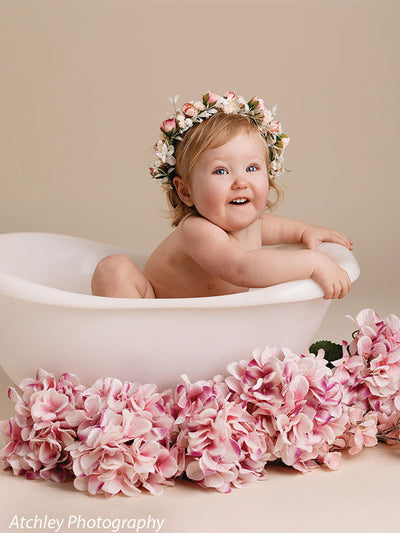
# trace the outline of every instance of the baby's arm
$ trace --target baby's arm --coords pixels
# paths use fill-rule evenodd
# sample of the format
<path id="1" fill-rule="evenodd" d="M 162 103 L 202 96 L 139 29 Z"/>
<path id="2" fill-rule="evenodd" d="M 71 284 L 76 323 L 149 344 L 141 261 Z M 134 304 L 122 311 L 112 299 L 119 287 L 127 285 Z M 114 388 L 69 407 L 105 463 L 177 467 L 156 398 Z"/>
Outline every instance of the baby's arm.
<path id="1" fill-rule="evenodd" d="M 322 242 L 334 242 L 342 245 L 351 250 L 353 242 L 345 235 L 339 232 L 322 227 L 310 225 L 305 223 L 287 218 L 269 214 L 263 216 L 262 243 L 264 245 L 303 243 L 311 250 L 316 250 L 317 246 Z"/>
<path id="2" fill-rule="evenodd" d="M 289 250 L 266 249 L 245 250 L 231 237 L 222 229 L 203 218 L 197 217 L 190 217 L 181 225 L 182 241 L 185 252 L 189 255 L 203 268 L 209 273 L 237 286 L 246 287 L 263 287 L 294 280 L 312 278 L 323 287 L 325 298 L 342 298 L 350 291 L 350 281 L 346 272 L 338 266 L 336 262 L 324 254 L 311 250 Z"/>

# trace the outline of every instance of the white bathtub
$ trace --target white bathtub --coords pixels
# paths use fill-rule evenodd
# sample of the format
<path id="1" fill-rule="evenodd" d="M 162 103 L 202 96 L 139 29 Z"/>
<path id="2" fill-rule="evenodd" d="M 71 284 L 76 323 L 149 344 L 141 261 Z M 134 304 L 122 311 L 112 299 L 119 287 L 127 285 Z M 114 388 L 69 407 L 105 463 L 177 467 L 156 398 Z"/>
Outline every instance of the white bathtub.
<path id="1" fill-rule="evenodd" d="M 39 367 L 58 374 L 67 371 L 77 374 L 85 385 L 99 377 L 112 376 L 125 380 L 156 383 L 162 388 L 175 384 L 183 372 L 192 380 L 205 379 L 224 372 L 228 362 L 248 357 L 255 348 L 267 345 L 286 346 L 299 353 L 310 344 L 328 308 L 329 301 L 322 299 L 322 289 L 312 280 L 295 281 L 239 294 L 214 297 L 178 299 L 123 299 L 99 297 L 90 295 L 90 281 L 95 266 L 100 259 L 112 253 L 126 253 L 142 268 L 147 254 L 70 236 L 41 233 L 11 233 L 0 235 L 0 356 L 3 369 L 15 383 L 28 376 L 33 376 Z M 340 245 L 325 243 L 318 249 L 334 258 L 348 273 L 352 282 L 359 276 L 359 267 L 352 253 Z"/>

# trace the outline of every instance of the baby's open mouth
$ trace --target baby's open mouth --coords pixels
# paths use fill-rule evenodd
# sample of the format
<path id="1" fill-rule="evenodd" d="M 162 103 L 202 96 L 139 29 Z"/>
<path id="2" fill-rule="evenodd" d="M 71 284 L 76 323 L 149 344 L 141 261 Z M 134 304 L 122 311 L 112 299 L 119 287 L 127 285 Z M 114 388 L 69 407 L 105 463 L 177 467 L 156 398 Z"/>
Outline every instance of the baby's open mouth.
<path id="1" fill-rule="evenodd" d="M 230 204 L 237 205 L 243 205 L 248 203 L 249 201 L 248 199 L 244 198 L 240 198 L 231 201 Z"/>

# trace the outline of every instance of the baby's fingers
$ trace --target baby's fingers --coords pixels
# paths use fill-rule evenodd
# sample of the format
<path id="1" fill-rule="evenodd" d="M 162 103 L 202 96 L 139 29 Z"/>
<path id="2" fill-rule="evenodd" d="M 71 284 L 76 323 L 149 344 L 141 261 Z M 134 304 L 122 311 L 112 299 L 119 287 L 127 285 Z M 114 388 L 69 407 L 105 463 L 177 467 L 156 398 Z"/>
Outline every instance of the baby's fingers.
<path id="1" fill-rule="evenodd" d="M 323 287 L 324 293 L 324 299 L 332 299 L 334 298 L 335 290 L 334 284 L 330 284 Z"/>
<path id="2" fill-rule="evenodd" d="M 350 279 L 346 271 L 344 274 L 342 281 L 341 288 L 340 296 L 339 294 L 338 299 L 341 299 L 349 293 L 351 288 L 351 284 Z"/>
<path id="3" fill-rule="evenodd" d="M 339 282 L 334 284 L 334 287 L 332 299 L 340 299 L 341 295 L 343 291 L 343 285 Z"/>
<path id="4" fill-rule="evenodd" d="M 343 234 L 338 232 L 334 232 L 332 236 L 333 237 L 332 241 L 342 245 L 351 250 L 353 245 L 353 241 Z"/>
<path id="5" fill-rule="evenodd" d="M 348 294 L 351 288 L 351 284 L 350 280 L 346 271 L 343 271 L 343 275 L 341 276 L 335 281 L 326 285 L 323 287 L 324 293 L 324 299 L 341 299 Z"/>

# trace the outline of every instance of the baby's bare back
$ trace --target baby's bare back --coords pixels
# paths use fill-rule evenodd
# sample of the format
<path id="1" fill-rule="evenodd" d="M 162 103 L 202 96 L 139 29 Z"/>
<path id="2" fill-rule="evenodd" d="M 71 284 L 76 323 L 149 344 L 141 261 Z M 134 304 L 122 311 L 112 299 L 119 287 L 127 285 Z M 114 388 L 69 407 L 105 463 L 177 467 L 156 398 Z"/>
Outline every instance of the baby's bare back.
<path id="1" fill-rule="evenodd" d="M 154 250 L 142 271 L 151 284 L 157 298 L 181 298 L 215 296 L 248 291 L 248 288 L 236 286 L 212 275 L 198 265 L 183 249 L 181 230 L 181 224 Z"/>

